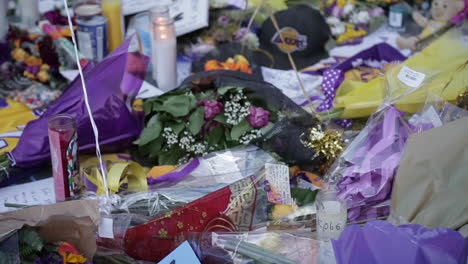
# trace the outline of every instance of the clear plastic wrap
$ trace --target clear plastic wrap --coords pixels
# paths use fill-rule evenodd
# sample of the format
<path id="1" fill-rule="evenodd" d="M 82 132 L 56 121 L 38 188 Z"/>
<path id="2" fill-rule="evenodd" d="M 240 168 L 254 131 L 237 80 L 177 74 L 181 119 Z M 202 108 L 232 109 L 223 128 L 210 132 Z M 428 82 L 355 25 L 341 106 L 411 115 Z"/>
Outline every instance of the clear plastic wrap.
<path id="1" fill-rule="evenodd" d="M 318 249 L 318 245 L 316 240 L 312 238 L 312 234 L 306 230 L 285 232 L 287 231 L 267 231 L 263 229 L 250 232 L 229 232 L 231 233 L 218 232 L 191 233 L 188 240 L 196 251 L 202 263 L 229 263 L 236 264 L 253 263 L 310 264 L 317 263 Z"/>
<path id="2" fill-rule="evenodd" d="M 387 98 L 384 104 L 369 119 L 365 127 L 349 145 L 332 167 L 326 177 L 329 182 L 336 183 L 340 191 L 339 197 L 346 200 L 348 205 L 348 218 L 351 222 L 388 216 L 390 212 L 390 205 L 389 201 L 391 194 L 393 180 L 398 168 L 407 141 L 410 135 L 436 127 L 466 115 L 463 110 L 447 103 L 433 95 L 429 94 L 426 105 L 421 112 L 411 117 L 408 121 L 404 113 L 395 107 L 393 103 L 420 92 L 419 87 L 422 87 L 424 82 L 430 81 L 435 75 L 423 77 L 419 86 L 406 86 L 406 92 L 402 93 L 401 84 L 396 91 L 393 87 L 395 80 L 387 83 Z"/>
<path id="3" fill-rule="evenodd" d="M 206 195 L 174 210 L 165 213 L 143 224 L 128 229 L 125 236 L 125 252 L 134 258 L 152 261 L 159 261 L 168 254 L 187 238 L 189 233 L 196 232 L 213 232 L 218 231 L 241 232 L 253 230 L 265 226 L 271 219 L 271 210 L 274 204 L 269 201 L 265 169 Z"/>

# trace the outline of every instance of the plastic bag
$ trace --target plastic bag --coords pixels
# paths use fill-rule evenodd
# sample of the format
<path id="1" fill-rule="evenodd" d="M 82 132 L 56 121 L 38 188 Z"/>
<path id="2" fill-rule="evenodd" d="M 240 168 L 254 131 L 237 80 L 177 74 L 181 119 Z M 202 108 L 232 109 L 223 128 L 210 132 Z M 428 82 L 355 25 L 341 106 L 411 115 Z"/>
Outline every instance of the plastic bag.
<path id="1" fill-rule="evenodd" d="M 195 115 L 201 108 L 189 109 L 182 113 L 169 113 L 167 98 L 179 101 L 183 99 L 193 100 L 193 105 L 199 104 L 197 97 L 208 96 L 213 99 L 213 97 L 230 102 L 235 99 L 224 98 L 224 94 L 228 92 L 234 97 L 232 93 L 236 87 L 244 87 L 248 102 L 242 102 L 268 109 L 268 120 L 270 124 L 254 130 L 247 121 L 247 116 L 243 116 L 242 122 L 236 125 L 236 130 L 241 131 L 238 140 L 226 135 L 226 131 L 233 135 L 234 125 L 233 127 L 225 121 L 210 120 L 205 123 L 203 119 L 198 122 L 206 127 L 202 132 L 209 129 L 211 125 L 217 126 L 220 130 L 219 144 L 205 144 L 204 141 L 210 142 L 212 133 L 208 138 L 202 133 L 192 133 L 195 141 L 204 146 L 205 152 L 219 150 L 224 148 L 242 145 L 241 137 L 249 135 L 246 131 L 254 132 L 259 130 L 262 135 L 256 138 L 254 143 L 265 151 L 272 152 L 279 156 L 285 162 L 289 164 L 312 164 L 311 160 L 315 153 L 301 143 L 300 136 L 309 129 L 320 125 L 319 121 L 297 105 L 271 84 L 253 79 L 250 75 L 231 71 L 210 71 L 195 74 L 184 81 L 180 88 L 162 96 L 145 101 L 145 107 L 148 111 L 146 115 L 147 122 L 139 141 L 141 153 L 151 159 L 158 157 L 159 164 L 168 164 L 172 165 L 182 158 L 186 156 L 195 156 L 194 151 L 190 151 L 182 144 L 173 144 L 168 147 L 169 143 L 164 137 L 170 137 L 162 132 L 154 139 L 154 132 L 159 126 L 163 132 L 169 125 L 179 129 L 169 128 L 173 131 L 180 129 L 179 125 L 171 125 L 172 120 L 180 123 L 180 117 L 173 116 L 188 113 L 182 116 L 191 119 L 192 117 L 200 119 L 202 115 Z M 186 135 L 192 131 L 184 125 L 179 132 L 180 136 L 176 135 L 177 142 L 188 139 Z M 219 110 L 216 117 L 227 119 Z M 230 88 L 223 93 L 219 92 L 220 88 Z M 209 91 L 218 91 L 218 93 L 212 95 Z M 163 120 L 158 122 L 159 118 L 159 114 Z M 153 151 L 159 148 L 163 151 Z M 156 111 L 154 107 L 162 109 Z M 191 91 L 187 96 L 186 91 Z M 216 109 L 221 108 L 217 104 Z M 241 123 L 243 128 L 239 129 Z"/>
<path id="2" fill-rule="evenodd" d="M 141 119 L 132 114 L 130 104 L 138 91 L 146 73 L 147 58 L 136 52 L 129 52 L 128 49 L 131 38 L 94 67 L 88 67 L 84 68 L 90 106 L 100 134 L 100 143 L 103 151 L 111 151 L 116 152 L 125 148 L 138 136 L 141 130 Z M 80 151 L 94 148 L 95 140 L 84 102 L 80 78 L 76 78 L 58 99 L 50 105 L 40 119 L 29 122 L 24 131 L 15 149 L 10 153 L 11 164 L 21 167 L 29 167 L 41 164 L 49 160 L 50 156 L 48 136 L 48 119 L 55 115 L 65 113 L 73 115 L 76 119 Z"/>
<path id="3" fill-rule="evenodd" d="M 400 82 L 398 78 L 400 71 L 404 66 L 427 75 L 432 75 L 432 80 L 424 83 L 420 89 L 408 96 L 403 97 L 399 100 L 395 102 L 396 107 L 404 112 L 413 113 L 419 112 L 425 103 L 428 92 L 432 92 L 437 94 L 447 101 L 454 102 L 459 94 L 464 90 L 467 85 L 468 79 L 464 77 L 468 74 L 467 60 L 468 54 L 468 47 L 464 41 L 466 33 L 458 28 L 454 28 L 433 42 L 419 53 L 409 58 L 403 63 L 392 69 L 386 74 L 387 78 L 392 82 L 392 88 L 403 94 L 406 90 L 406 86 Z M 358 86 L 350 85 L 346 87 L 342 85 L 337 92 L 334 103 L 335 108 L 342 110 L 340 118 L 351 118 L 364 117 L 368 116 L 375 111 L 385 98 L 385 94 L 386 84 L 383 78 L 378 78 L 366 83 Z"/>
<path id="4" fill-rule="evenodd" d="M 200 258 L 203 263 L 278 263 L 285 263 L 310 264 L 317 263 L 317 244 L 315 240 L 311 238 L 311 233 L 307 231 L 294 231 L 288 232 L 280 231 L 276 232 L 261 230 L 256 230 L 251 232 L 241 233 L 234 232 L 230 233 L 217 232 L 197 233 L 190 234 L 189 241 L 197 252 Z"/>
<path id="5" fill-rule="evenodd" d="M 261 171 L 255 175 L 245 178 L 176 209 L 166 213 L 144 224 L 128 229 L 125 238 L 125 252 L 134 258 L 152 261 L 160 260 L 168 254 L 181 243 L 187 239 L 188 233 L 195 232 L 226 231 L 249 231 L 264 226 L 270 218 L 268 211 L 272 204 L 268 201 L 265 186 L 265 172 Z"/>
<path id="6" fill-rule="evenodd" d="M 440 228 L 431 230 L 419 225 L 404 225 L 396 227 L 385 221 L 371 221 L 364 226 L 352 225 L 346 228 L 339 239 L 332 242 L 335 253 L 337 264 L 371 263 L 375 264 L 406 263 L 429 263 L 466 264 L 468 247 L 468 242 L 459 232 L 445 228 Z"/>

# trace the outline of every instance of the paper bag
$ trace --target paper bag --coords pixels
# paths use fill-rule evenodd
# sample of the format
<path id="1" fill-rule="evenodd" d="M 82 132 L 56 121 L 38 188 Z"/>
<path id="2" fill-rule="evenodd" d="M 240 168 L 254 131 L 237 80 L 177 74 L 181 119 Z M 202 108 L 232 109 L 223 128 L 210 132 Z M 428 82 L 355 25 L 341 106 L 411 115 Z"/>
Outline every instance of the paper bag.
<path id="1" fill-rule="evenodd" d="M 413 135 L 409 138 L 407 146 L 402 158 L 393 187 L 391 202 L 391 221 L 397 224 L 413 223 L 423 225 L 429 228 L 445 227 L 457 229 L 468 223 L 468 202 L 466 189 L 468 185 L 468 116 L 434 129 Z"/>
<path id="2" fill-rule="evenodd" d="M 42 206 L 37 206 L 16 211 L 0 214 L 0 242 L 14 232 L 26 225 L 32 227 L 39 227 L 39 233 L 46 242 L 61 241 L 65 241 L 72 244 L 89 259 L 93 259 L 92 258 L 97 249 L 95 235 L 96 230 L 100 220 L 100 216 L 97 201 L 91 200 L 77 200 Z"/>

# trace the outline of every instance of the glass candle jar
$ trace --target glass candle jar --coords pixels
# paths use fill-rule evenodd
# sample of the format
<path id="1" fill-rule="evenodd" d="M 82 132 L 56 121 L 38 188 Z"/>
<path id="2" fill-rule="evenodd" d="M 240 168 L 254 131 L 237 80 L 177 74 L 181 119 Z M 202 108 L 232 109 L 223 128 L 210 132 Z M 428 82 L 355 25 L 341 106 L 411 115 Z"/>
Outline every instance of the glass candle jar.
<path id="1" fill-rule="evenodd" d="M 320 191 L 317 196 L 316 203 L 316 207 L 317 211 L 316 215 L 317 229 L 317 233 L 318 239 L 323 241 L 327 241 L 331 239 L 338 239 L 341 233 L 344 229 L 346 225 L 347 217 L 347 209 L 346 202 L 342 200 L 337 197 L 337 191 L 334 186 L 330 186 L 328 190 Z"/>
<path id="2" fill-rule="evenodd" d="M 48 131 L 52 164 L 56 201 L 63 201 L 74 195 L 80 194 L 84 187 L 83 182 L 79 173 L 79 169 L 77 152 L 78 148 L 77 137 L 77 131 L 74 117 L 66 114 L 61 114 L 53 117 L 48 120 Z"/>
<path id="3" fill-rule="evenodd" d="M 169 15 L 169 11 L 167 7 L 156 7 L 151 10 L 152 33 L 153 37 L 152 50 L 152 59 L 153 77 L 156 81 L 159 88 L 164 91 L 168 91 L 177 87 L 177 68 L 176 64 L 177 56 L 177 45 L 174 21 Z"/>

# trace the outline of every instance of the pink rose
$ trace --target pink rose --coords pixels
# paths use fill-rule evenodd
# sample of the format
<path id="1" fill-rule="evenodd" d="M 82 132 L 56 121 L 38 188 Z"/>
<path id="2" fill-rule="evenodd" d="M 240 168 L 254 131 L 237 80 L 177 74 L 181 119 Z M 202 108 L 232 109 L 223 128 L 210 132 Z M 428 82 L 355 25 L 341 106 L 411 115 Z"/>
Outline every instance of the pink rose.
<path id="1" fill-rule="evenodd" d="M 249 110 L 250 110 L 250 113 L 248 117 L 248 121 L 250 125 L 254 128 L 261 128 L 267 125 L 269 120 L 270 112 L 260 107 L 257 107 L 251 106 Z"/>
<path id="2" fill-rule="evenodd" d="M 204 119 L 207 120 L 211 120 L 223 111 L 224 106 L 222 103 L 215 100 L 202 100 L 197 104 L 204 106 Z"/>

